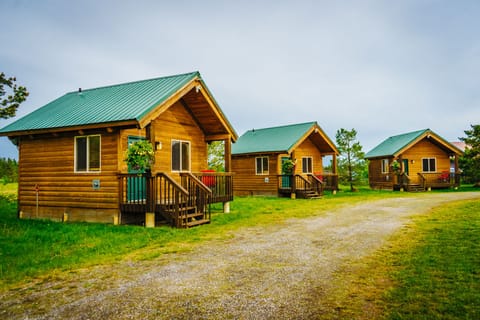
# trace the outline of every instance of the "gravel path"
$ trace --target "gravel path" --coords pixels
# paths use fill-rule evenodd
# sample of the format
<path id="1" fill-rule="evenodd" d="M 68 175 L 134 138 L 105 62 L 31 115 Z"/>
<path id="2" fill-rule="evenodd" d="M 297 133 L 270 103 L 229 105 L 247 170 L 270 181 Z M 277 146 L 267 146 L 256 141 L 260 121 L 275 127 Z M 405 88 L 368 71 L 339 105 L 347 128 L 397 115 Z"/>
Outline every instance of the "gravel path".
<path id="1" fill-rule="evenodd" d="M 334 290 L 332 280 L 348 263 L 369 255 L 384 245 L 388 237 L 407 223 L 412 216 L 424 213 L 433 207 L 445 202 L 464 199 L 480 198 L 480 193 L 426 193 L 417 197 L 385 199 L 342 208 L 316 217 L 292 220 L 288 224 L 263 228 L 248 228 L 237 232 L 233 238 L 222 242 L 216 241 L 209 242 L 188 253 L 168 254 L 152 261 L 123 262 L 107 267 L 103 266 L 87 270 L 78 270 L 19 289 L 0 294 L 0 318 L 11 319 L 302 319 L 335 318 L 335 310 L 321 302 Z"/>

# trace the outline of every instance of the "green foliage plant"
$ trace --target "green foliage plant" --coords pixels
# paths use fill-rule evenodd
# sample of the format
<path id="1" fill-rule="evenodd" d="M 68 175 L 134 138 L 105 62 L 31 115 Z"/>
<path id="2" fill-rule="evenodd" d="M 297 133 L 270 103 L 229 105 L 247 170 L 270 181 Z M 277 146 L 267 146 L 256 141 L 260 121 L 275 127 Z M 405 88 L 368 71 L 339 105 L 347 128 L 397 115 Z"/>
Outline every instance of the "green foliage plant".
<path id="1" fill-rule="evenodd" d="M 466 147 L 464 155 L 460 157 L 459 161 L 459 165 L 463 172 L 464 176 L 468 177 L 478 187 L 480 187 L 480 125 L 471 125 L 471 130 L 465 130 L 466 137 L 460 138 L 460 140 L 464 141 L 467 146 Z"/>
<path id="2" fill-rule="evenodd" d="M 24 102 L 29 94 L 25 86 L 17 86 L 15 77 L 7 77 L 2 71 L 0 74 L 0 118 L 7 119 L 15 116 L 18 108 L 22 102 Z M 3 96 L 8 95 L 5 97 Z"/>
<path id="3" fill-rule="evenodd" d="M 336 139 L 337 146 L 340 153 L 339 162 L 339 170 L 340 176 L 348 181 L 351 191 L 355 191 L 354 184 L 358 182 L 362 176 L 362 172 L 365 170 L 366 162 L 364 159 L 364 152 L 362 151 L 362 147 L 359 141 L 357 141 L 357 133 L 355 129 L 347 130 L 343 128 L 337 130 Z"/>
<path id="4" fill-rule="evenodd" d="M 152 144 L 147 140 L 140 140 L 131 144 L 126 151 L 125 156 L 125 160 L 129 167 L 134 170 L 141 172 L 145 172 L 145 170 L 150 169 L 153 164 L 155 160 L 155 153 Z"/>
<path id="5" fill-rule="evenodd" d="M 400 163 L 396 160 L 394 160 L 391 165 L 392 169 L 393 172 L 397 174 L 399 174 L 401 169 Z"/>
<path id="6" fill-rule="evenodd" d="M 293 174 L 295 165 L 295 162 L 290 159 L 286 159 L 288 160 L 283 161 L 282 166 L 282 173 L 289 175 Z"/>

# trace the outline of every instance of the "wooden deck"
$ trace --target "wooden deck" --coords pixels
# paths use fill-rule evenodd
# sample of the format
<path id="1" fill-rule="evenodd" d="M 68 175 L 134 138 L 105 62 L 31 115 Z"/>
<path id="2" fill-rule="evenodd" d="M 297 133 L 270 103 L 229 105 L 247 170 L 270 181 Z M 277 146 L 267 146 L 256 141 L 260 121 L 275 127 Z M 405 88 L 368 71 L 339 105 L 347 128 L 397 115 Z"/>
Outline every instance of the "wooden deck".
<path id="1" fill-rule="evenodd" d="M 441 173 L 417 173 L 418 179 L 414 182 L 409 176 L 404 173 L 394 177 L 393 180 L 387 181 L 376 181 L 369 183 L 373 189 L 388 189 L 396 191 L 403 190 L 413 192 L 425 191 L 431 189 L 438 189 L 456 187 L 460 185 L 461 174 L 459 173 L 439 172 Z"/>
<path id="2" fill-rule="evenodd" d="M 294 193 L 296 198 L 308 198 L 306 199 L 318 198 L 322 196 L 325 190 L 338 190 L 338 176 L 333 174 L 324 174 L 321 176 L 309 174 L 303 175 L 295 174 L 297 175 L 279 175 L 279 180 L 278 192 L 280 196 L 290 196 Z"/>
<path id="3" fill-rule="evenodd" d="M 144 174 L 140 175 L 134 174 L 119 174 L 120 185 L 119 192 L 121 219 L 121 224 L 137 224 L 141 225 L 145 223 L 145 212 L 155 213 L 155 225 L 167 224 L 179 228 L 186 228 L 211 222 L 210 204 L 215 203 L 233 201 L 233 179 L 232 174 L 226 173 L 181 173 L 180 183 L 175 180 L 165 173 L 159 173 L 155 175 Z"/>

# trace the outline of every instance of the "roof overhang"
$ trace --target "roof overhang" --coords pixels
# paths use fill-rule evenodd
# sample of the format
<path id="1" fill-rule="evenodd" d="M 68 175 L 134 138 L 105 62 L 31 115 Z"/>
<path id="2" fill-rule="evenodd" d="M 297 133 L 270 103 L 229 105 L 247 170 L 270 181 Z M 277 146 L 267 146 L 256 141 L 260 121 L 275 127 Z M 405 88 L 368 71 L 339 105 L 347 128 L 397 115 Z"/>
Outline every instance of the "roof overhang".
<path id="1" fill-rule="evenodd" d="M 286 152 L 291 153 L 302 143 L 309 138 L 316 147 L 323 153 L 329 153 L 339 155 L 339 151 L 335 145 L 320 127 L 316 122 L 292 147 Z"/>
<path id="2" fill-rule="evenodd" d="M 145 127 L 176 103 L 179 102 L 185 107 L 192 117 L 197 123 L 204 133 L 207 141 L 211 141 L 228 137 L 234 142 L 239 138 L 237 134 L 217 103 L 210 91 L 201 78 L 197 76 L 186 84 L 162 103 L 152 109 L 149 113 L 142 115 L 138 122 L 140 129 Z"/>
<path id="3" fill-rule="evenodd" d="M 432 131 L 428 130 L 410 143 L 399 150 L 392 156 L 398 157 L 412 147 L 422 140 L 426 139 L 432 143 L 445 151 L 445 152 L 458 155 L 462 155 L 464 152 L 438 135 Z"/>
<path id="4" fill-rule="evenodd" d="M 0 132 L 0 136 L 7 136 L 10 138 L 14 138 L 22 136 L 36 135 L 47 134 L 54 134 L 63 132 L 82 131 L 102 129 L 116 128 L 121 127 L 137 127 L 139 123 L 135 120 L 129 120 L 125 121 L 113 122 L 91 124 L 75 126 L 63 127 L 46 128 L 30 130 L 15 131 L 5 132 Z"/>

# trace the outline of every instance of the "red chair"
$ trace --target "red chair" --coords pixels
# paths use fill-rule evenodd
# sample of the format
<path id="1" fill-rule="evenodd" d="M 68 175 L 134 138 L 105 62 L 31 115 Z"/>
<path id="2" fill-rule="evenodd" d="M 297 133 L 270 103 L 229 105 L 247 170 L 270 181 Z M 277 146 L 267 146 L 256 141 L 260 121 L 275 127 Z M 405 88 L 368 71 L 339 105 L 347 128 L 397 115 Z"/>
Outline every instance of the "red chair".
<path id="1" fill-rule="evenodd" d="M 210 188 L 214 186 L 215 186 L 216 182 L 215 180 L 215 176 L 211 175 L 207 175 L 203 176 L 202 174 L 201 180 L 203 184 Z M 216 171 L 214 170 L 209 169 L 207 170 L 203 170 L 200 172 L 205 173 L 213 173 Z"/>

